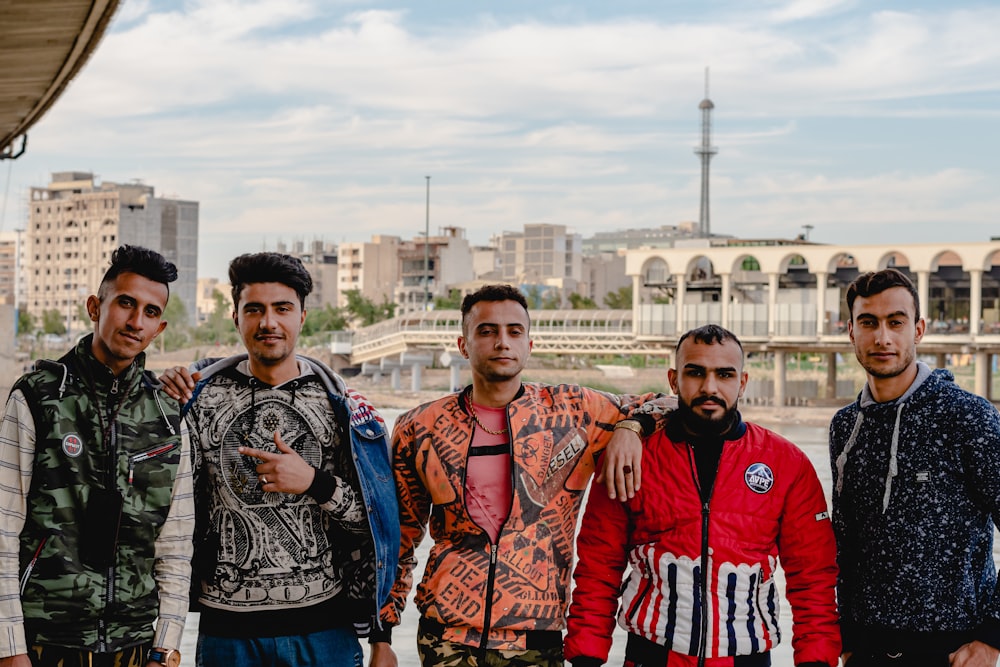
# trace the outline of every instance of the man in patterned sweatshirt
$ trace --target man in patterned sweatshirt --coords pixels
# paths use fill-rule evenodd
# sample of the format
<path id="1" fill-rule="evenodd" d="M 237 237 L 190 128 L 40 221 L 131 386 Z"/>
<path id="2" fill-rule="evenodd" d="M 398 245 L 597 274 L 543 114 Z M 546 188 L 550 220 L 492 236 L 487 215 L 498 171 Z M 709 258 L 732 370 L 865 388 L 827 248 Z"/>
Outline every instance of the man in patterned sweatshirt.
<path id="1" fill-rule="evenodd" d="M 849 667 L 888 665 L 895 667 L 950 665 L 958 667 L 994 667 L 1000 654 L 1000 598 L 992 550 L 995 517 L 1000 509 L 1000 416 L 989 401 L 958 388 L 950 371 L 932 370 L 916 359 L 916 348 L 926 328 L 920 314 L 918 293 L 910 279 L 894 268 L 859 276 L 847 289 L 850 339 L 868 380 L 857 401 L 838 412 L 831 424 L 830 441 L 833 476 L 834 527 L 837 539 L 840 576 L 838 585 L 845 663 Z"/>
<path id="2" fill-rule="evenodd" d="M 193 510 L 190 447 L 177 404 L 165 396 L 153 374 L 144 370 L 144 350 L 168 324 L 162 319 L 177 268 L 156 252 L 133 246 L 117 248 L 96 295 L 89 296 L 85 306 L 95 329 L 57 362 L 41 361 L 14 385 L 0 429 L 0 663 L 4 667 L 91 665 L 98 667 L 132 667 L 180 664 L 179 648 L 188 604 Z"/>
<path id="3" fill-rule="evenodd" d="M 296 342 L 306 317 L 305 300 L 314 283 L 299 259 L 282 253 L 263 252 L 238 256 L 229 265 L 235 322 L 247 352 L 220 360 L 203 360 L 194 376 L 177 367 L 163 375 L 172 396 L 185 399 L 194 455 L 197 522 L 193 568 L 196 601 L 200 606 L 198 664 L 203 667 L 259 667 L 284 664 L 299 667 L 353 667 L 363 660 L 358 635 L 368 632 L 392 586 L 399 541 L 398 512 L 389 464 L 388 439 L 384 420 L 364 398 L 348 389 L 342 378 L 319 361 L 295 354 Z"/>

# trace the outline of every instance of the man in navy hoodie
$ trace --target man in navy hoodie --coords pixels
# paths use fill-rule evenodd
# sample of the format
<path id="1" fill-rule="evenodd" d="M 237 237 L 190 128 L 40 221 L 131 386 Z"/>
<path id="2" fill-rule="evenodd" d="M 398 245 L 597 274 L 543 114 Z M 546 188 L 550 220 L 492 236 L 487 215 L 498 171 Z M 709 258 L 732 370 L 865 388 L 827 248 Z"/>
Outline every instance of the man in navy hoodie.
<path id="1" fill-rule="evenodd" d="M 891 665 L 895 667 L 945 665 L 994 667 L 1000 654 L 1000 599 L 992 550 L 994 520 L 1000 507 L 1000 415 L 988 401 L 959 388 L 949 370 L 933 370 L 916 359 L 916 347 L 925 332 L 925 321 L 920 317 L 918 293 L 911 281 L 895 268 L 861 275 L 848 287 L 849 333 L 858 360 L 867 373 L 867 382 L 856 402 L 837 412 L 830 427 L 834 518 L 840 573 L 838 588 L 845 666 Z"/>

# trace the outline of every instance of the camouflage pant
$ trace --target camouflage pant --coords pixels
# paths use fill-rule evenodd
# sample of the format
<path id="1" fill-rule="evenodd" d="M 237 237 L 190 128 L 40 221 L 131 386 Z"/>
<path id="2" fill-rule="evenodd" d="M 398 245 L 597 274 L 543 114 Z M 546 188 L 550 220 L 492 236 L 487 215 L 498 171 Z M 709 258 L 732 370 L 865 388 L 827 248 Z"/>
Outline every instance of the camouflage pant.
<path id="1" fill-rule="evenodd" d="M 431 633 L 419 632 L 417 638 L 418 651 L 422 667 L 564 667 L 562 647 L 539 650 L 513 651 L 503 650 L 489 650 L 446 641 Z"/>
<path id="2" fill-rule="evenodd" d="M 33 667 L 143 667 L 147 664 L 146 657 L 151 645 L 146 644 L 127 648 L 115 653 L 93 653 L 88 651 L 52 646 L 34 646 L 30 649 L 28 654 Z"/>

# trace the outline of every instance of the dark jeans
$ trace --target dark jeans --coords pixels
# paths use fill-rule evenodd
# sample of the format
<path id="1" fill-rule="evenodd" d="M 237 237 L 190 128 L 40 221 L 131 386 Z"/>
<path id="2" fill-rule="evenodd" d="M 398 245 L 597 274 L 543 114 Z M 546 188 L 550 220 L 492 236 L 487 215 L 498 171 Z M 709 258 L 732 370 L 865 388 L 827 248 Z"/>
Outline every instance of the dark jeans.
<path id="1" fill-rule="evenodd" d="M 202 667 L 362 667 L 363 653 L 353 628 L 343 627 L 308 634 L 262 638 L 239 638 L 199 635 L 198 640 L 196 665 Z"/>

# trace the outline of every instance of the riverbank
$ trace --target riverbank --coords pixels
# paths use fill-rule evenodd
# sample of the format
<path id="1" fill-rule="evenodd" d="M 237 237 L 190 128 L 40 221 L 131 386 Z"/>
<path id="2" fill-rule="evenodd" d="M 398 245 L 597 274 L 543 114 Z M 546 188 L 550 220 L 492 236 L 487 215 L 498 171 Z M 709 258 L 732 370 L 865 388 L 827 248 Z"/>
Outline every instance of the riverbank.
<path id="1" fill-rule="evenodd" d="M 669 391 L 664 369 L 637 369 L 628 377 L 609 377 L 597 369 L 574 370 L 533 368 L 524 372 L 524 380 L 551 383 L 569 382 L 616 393 L 635 393 Z M 424 370 L 422 391 L 412 391 L 408 384 L 408 377 L 399 390 L 392 389 L 387 376 L 376 382 L 368 377 L 355 377 L 348 380 L 351 386 L 368 398 L 377 408 L 406 410 L 434 400 L 451 391 L 448 386 L 449 376 L 447 371 L 436 369 Z M 753 404 L 741 404 L 741 411 L 745 419 L 767 426 L 780 423 L 823 427 L 827 426 L 836 411 L 848 403 L 850 399 L 843 399 L 828 405 L 778 407 Z M 461 379 L 463 385 L 471 381 L 466 371 Z"/>

